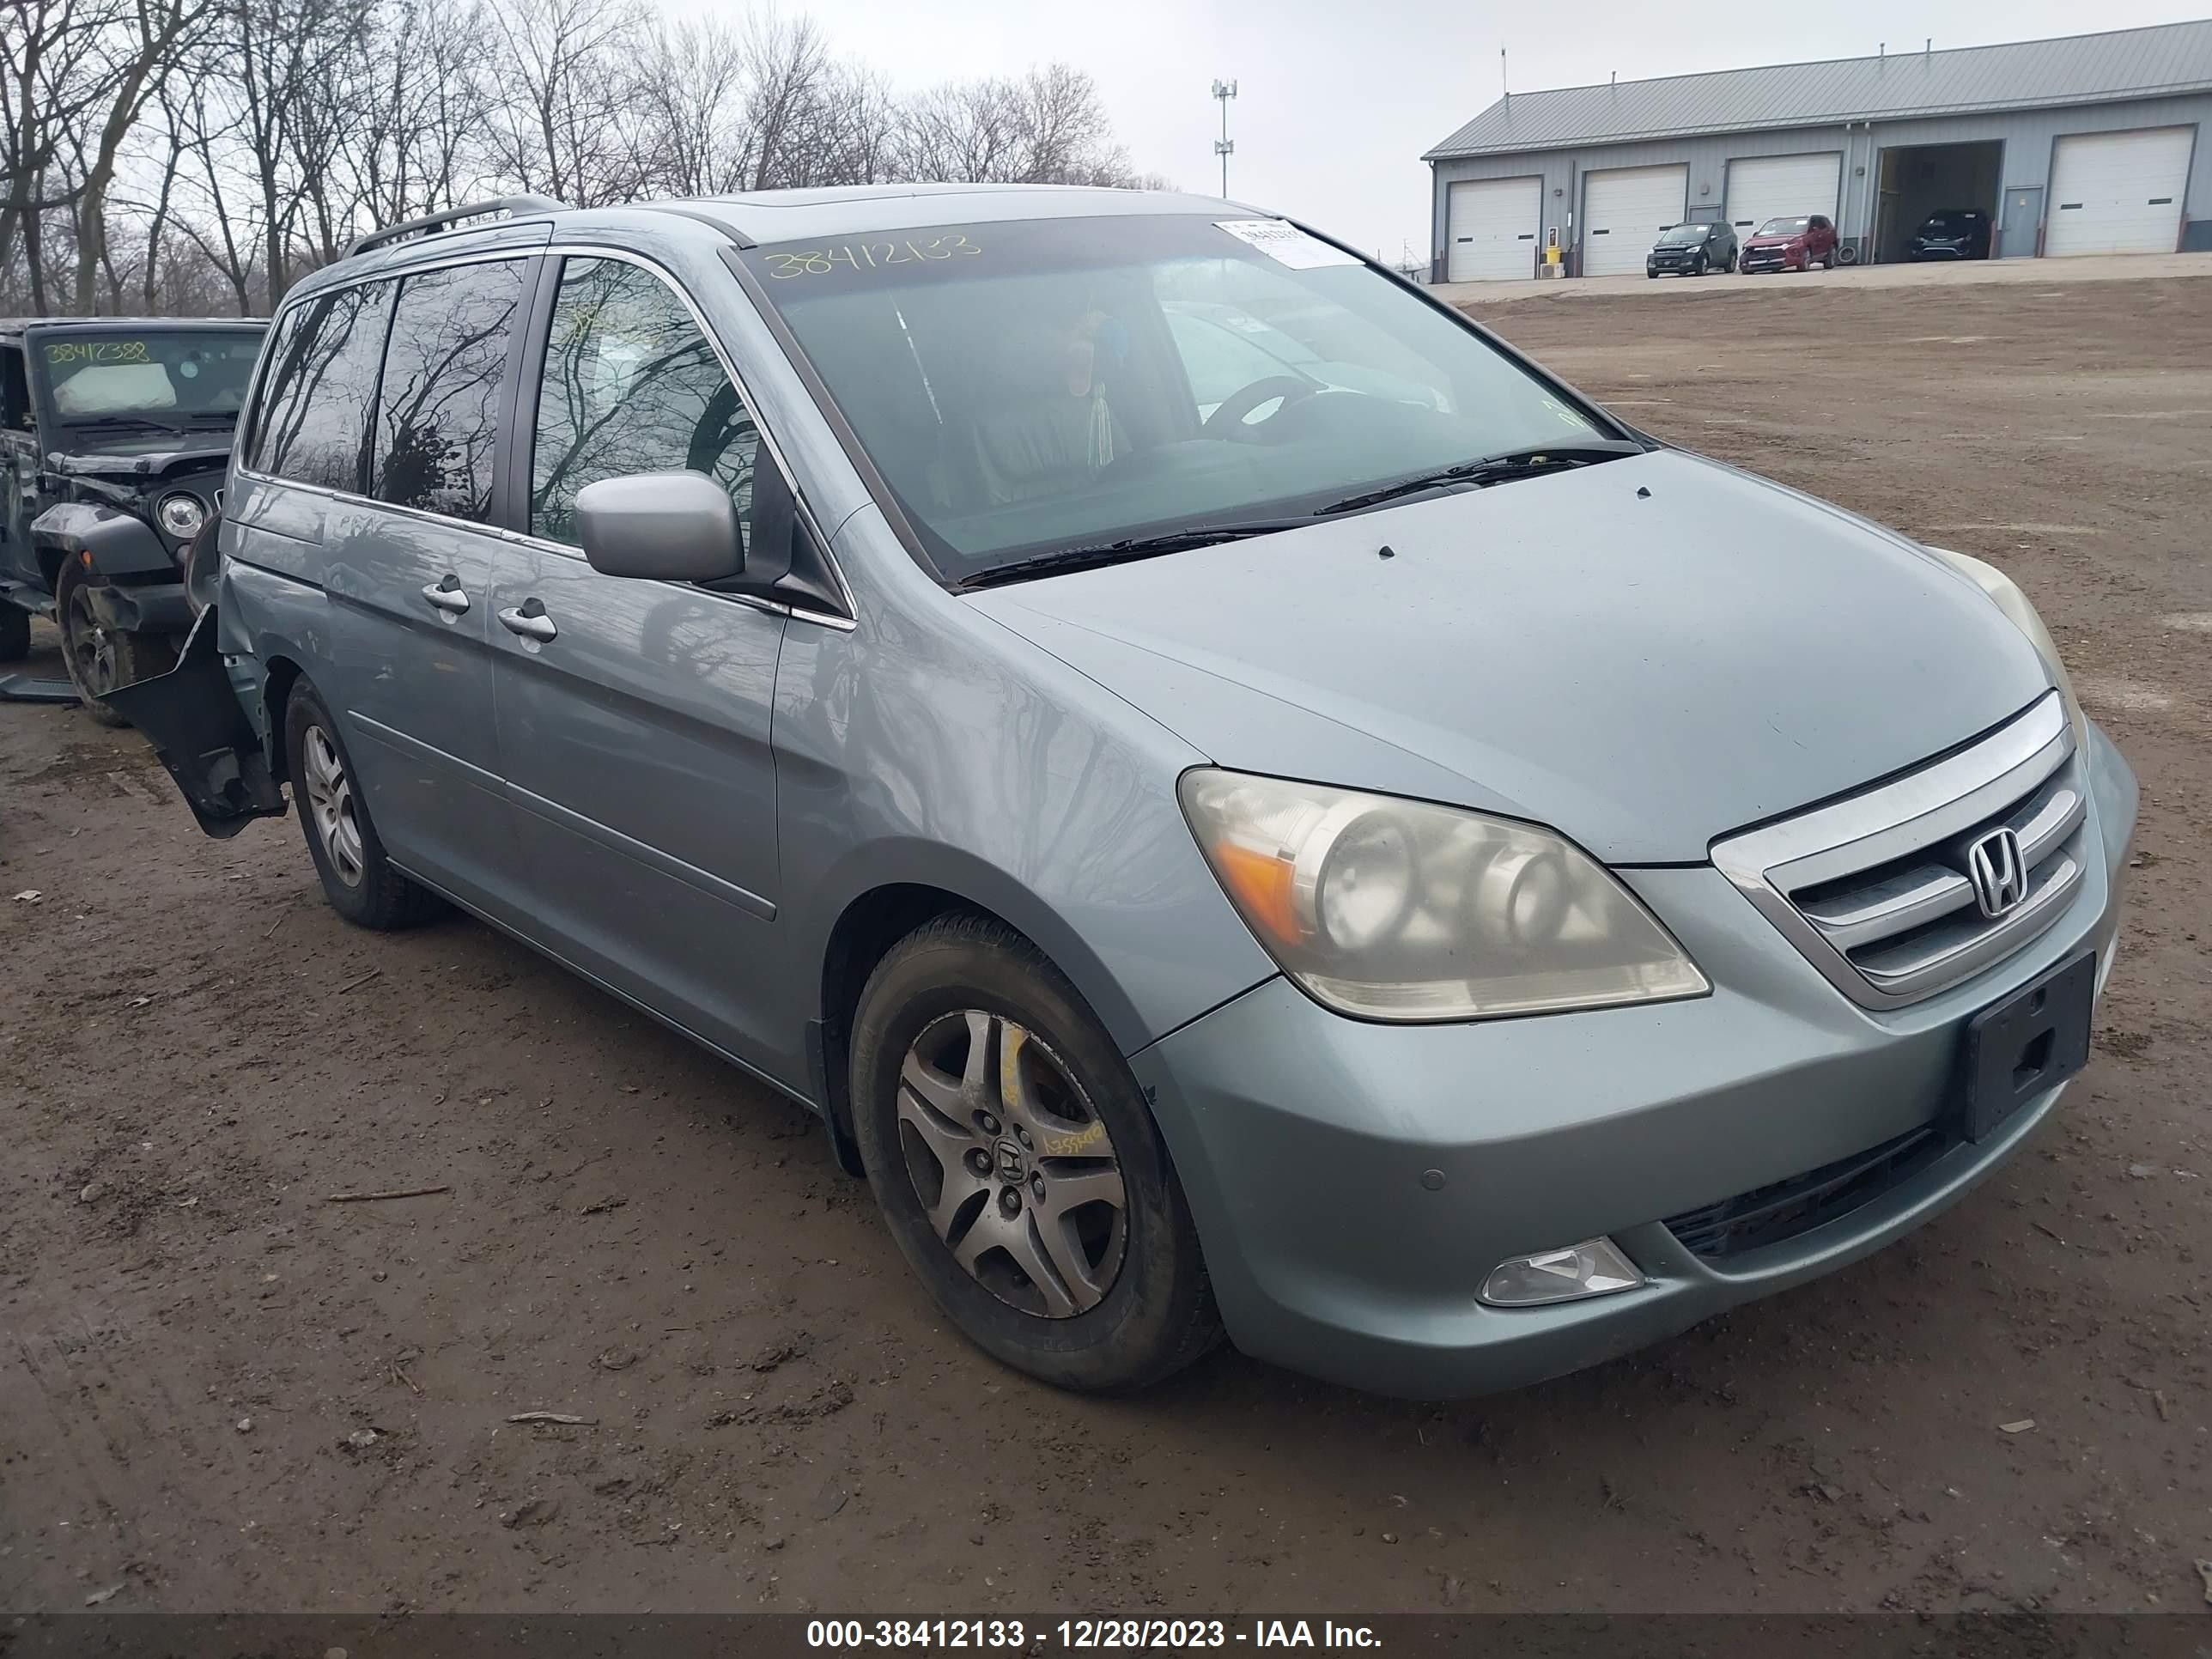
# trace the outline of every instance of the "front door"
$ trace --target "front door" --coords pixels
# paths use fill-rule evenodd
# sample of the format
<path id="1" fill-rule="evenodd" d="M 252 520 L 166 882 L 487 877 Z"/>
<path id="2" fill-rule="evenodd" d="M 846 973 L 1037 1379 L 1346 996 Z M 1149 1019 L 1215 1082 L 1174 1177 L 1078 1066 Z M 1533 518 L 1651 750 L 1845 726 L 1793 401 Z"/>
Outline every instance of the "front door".
<path id="1" fill-rule="evenodd" d="M 324 523 L 333 635 L 323 689 L 339 718 L 371 816 L 389 853 L 405 870 L 507 921 L 517 903 L 516 849 L 497 770 L 492 702 L 493 497 L 503 376 L 519 325 L 531 262 L 514 258 L 457 264 L 404 276 L 392 302 L 382 371 L 366 427 L 366 495 L 334 501 Z"/>
<path id="2" fill-rule="evenodd" d="M 534 429 L 526 469 L 528 543 L 506 545 L 492 592 L 497 743 L 534 895 L 531 933 L 562 957 L 740 1058 L 767 1059 L 764 978 L 778 896 L 775 775 L 769 740 L 774 682 L 787 617 L 775 610 L 692 585 L 605 577 L 590 568 L 575 544 L 575 495 L 597 478 L 675 470 L 700 471 L 724 483 L 746 518 L 759 443 L 754 423 L 688 305 L 656 270 L 615 258 L 570 256 L 558 275 L 538 384 L 525 384 L 519 428 Z"/>
<path id="3" fill-rule="evenodd" d="M 2006 190 L 2002 206 L 2003 222 L 1998 258 L 2034 258 L 2038 250 L 2038 234 L 2040 226 L 2043 191 L 2040 186 Z"/>

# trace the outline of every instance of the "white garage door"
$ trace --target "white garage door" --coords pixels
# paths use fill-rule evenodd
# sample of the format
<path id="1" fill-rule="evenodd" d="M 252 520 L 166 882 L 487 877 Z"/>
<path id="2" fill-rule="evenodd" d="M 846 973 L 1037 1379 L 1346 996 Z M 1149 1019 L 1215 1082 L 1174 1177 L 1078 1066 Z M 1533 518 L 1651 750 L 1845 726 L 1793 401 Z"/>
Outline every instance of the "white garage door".
<path id="1" fill-rule="evenodd" d="M 1583 274 L 1590 276 L 1643 272 L 1645 255 L 1662 231 L 1682 221 L 1686 213 L 1687 166 L 1677 165 L 1593 171 L 1586 176 Z"/>
<path id="2" fill-rule="evenodd" d="M 2192 134 L 2188 127 L 2174 127 L 2062 137 L 2057 142 L 2049 191 L 2045 252 L 2050 255 L 2173 252 L 2178 245 Z"/>
<path id="3" fill-rule="evenodd" d="M 1454 282 L 1534 277 L 1541 197 L 1540 178 L 1526 178 L 1453 182 L 1449 187 L 1446 277 Z"/>
<path id="4" fill-rule="evenodd" d="M 1752 236 L 1768 218 L 1820 215 L 1836 218 L 1841 159 L 1839 151 L 1783 156 L 1731 159 L 1727 167 L 1727 215 L 1740 242 Z"/>

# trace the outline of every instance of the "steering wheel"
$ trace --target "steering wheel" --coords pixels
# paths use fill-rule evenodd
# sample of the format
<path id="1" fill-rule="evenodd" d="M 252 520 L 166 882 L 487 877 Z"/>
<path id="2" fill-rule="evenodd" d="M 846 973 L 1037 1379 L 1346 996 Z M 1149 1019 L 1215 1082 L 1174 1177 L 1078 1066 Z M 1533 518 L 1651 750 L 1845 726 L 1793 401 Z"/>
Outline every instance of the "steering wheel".
<path id="1" fill-rule="evenodd" d="M 1240 389 L 1223 401 L 1201 423 L 1201 435 L 1217 438 L 1235 438 L 1249 416 L 1267 403 L 1280 398 L 1285 407 L 1314 393 L 1321 388 L 1313 382 L 1287 374 L 1266 376 Z"/>

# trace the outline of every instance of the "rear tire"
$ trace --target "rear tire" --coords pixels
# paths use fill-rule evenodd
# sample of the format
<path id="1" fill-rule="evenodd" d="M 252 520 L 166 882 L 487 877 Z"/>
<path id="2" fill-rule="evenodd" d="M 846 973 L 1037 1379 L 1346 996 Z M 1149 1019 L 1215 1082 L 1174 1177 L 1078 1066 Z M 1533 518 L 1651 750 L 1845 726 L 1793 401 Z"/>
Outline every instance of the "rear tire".
<path id="1" fill-rule="evenodd" d="M 176 655 L 162 636 L 107 629 L 93 610 L 91 592 L 96 584 L 76 560 L 64 562 L 56 585 L 56 619 L 61 631 L 66 672 L 87 711 L 97 723 L 112 728 L 128 727 L 130 721 L 104 700 L 107 691 L 164 674 L 175 666 Z"/>
<path id="2" fill-rule="evenodd" d="M 299 821 L 329 904 L 345 920 L 374 931 L 392 931 L 415 926 L 443 912 L 446 902 L 392 866 L 356 785 L 353 766 L 329 709 L 312 686 L 303 680 L 295 684 L 287 705 L 285 724 L 286 755 Z"/>
<path id="3" fill-rule="evenodd" d="M 1194 1222 L 1149 1108 L 1115 1043 L 1062 974 L 1030 943 L 996 921 L 955 914 L 930 922 L 892 948 L 868 980 L 854 1018 L 851 1084 L 856 1141 L 896 1243 L 947 1317 L 975 1345 L 1004 1364 L 1059 1387 L 1084 1391 L 1129 1390 L 1157 1382 L 1200 1357 L 1221 1332 Z"/>
<path id="4" fill-rule="evenodd" d="M 0 599 L 0 663 L 21 661 L 28 655 L 31 635 L 31 618 L 29 613 Z"/>

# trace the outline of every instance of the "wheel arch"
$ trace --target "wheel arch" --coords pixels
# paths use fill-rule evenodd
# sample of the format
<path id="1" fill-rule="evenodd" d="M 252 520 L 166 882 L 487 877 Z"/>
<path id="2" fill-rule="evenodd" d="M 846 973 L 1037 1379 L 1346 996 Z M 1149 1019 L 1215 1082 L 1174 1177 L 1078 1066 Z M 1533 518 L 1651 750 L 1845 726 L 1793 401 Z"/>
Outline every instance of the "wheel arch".
<path id="1" fill-rule="evenodd" d="M 896 943 L 934 919 L 952 913 L 970 914 L 1005 927 L 1033 945 L 1065 975 L 1126 1055 L 1158 1035 L 1145 1030 L 1135 1007 L 1108 967 L 1050 905 L 1003 872 L 947 848 L 915 846 L 879 852 L 880 863 L 866 883 L 855 882 L 822 936 L 816 1012 L 807 1028 L 810 1083 L 823 1111 L 841 1163 L 854 1175 L 861 1171 L 851 1136 L 850 1039 L 854 1015 L 870 975 Z"/>
<path id="2" fill-rule="evenodd" d="M 261 721 L 265 757 L 271 776 L 279 781 L 289 781 L 289 754 L 285 737 L 286 711 L 295 686 L 307 678 L 301 665 L 291 657 L 278 653 L 263 659 L 263 672 Z"/>

